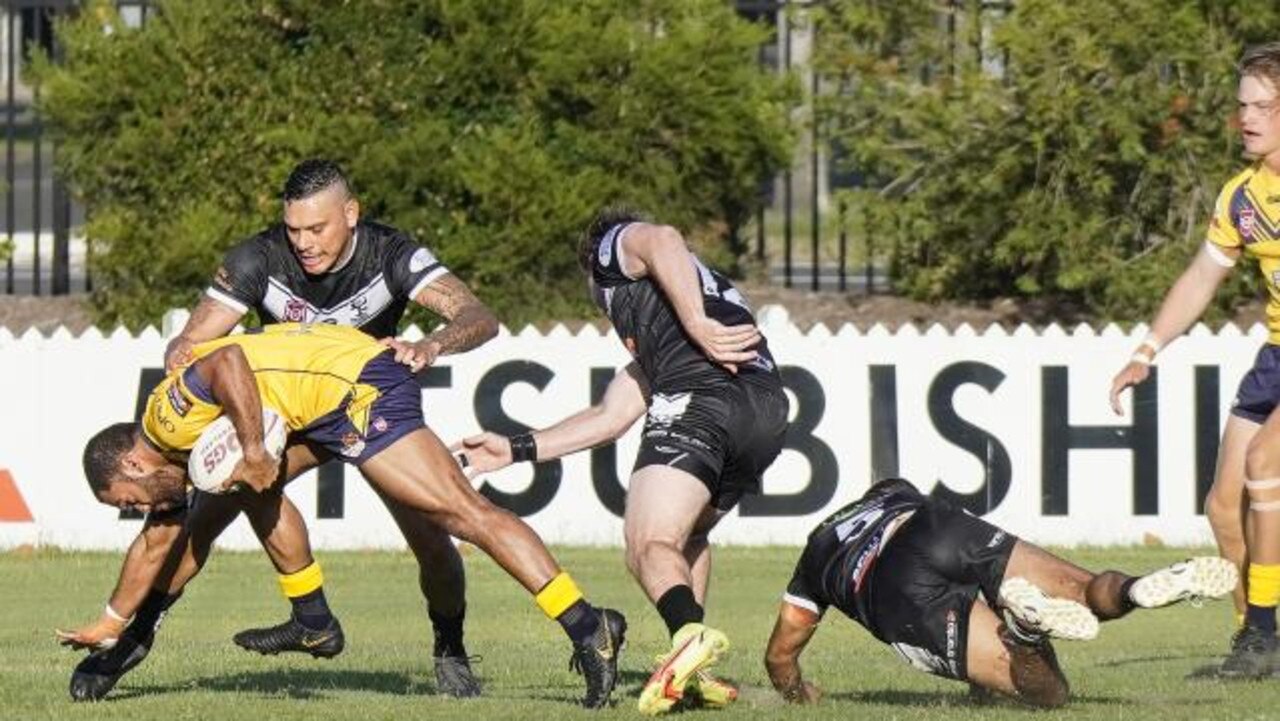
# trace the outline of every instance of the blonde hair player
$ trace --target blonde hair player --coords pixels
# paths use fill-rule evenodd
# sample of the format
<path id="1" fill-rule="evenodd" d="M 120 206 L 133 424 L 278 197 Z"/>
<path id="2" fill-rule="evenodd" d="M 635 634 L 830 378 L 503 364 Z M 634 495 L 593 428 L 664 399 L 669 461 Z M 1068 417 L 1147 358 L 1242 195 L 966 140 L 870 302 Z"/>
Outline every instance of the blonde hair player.
<path id="1" fill-rule="evenodd" d="M 1231 653 L 1219 670 L 1224 677 L 1267 677 L 1277 665 L 1276 606 L 1280 599 L 1280 414 L 1274 412 L 1280 399 L 1280 41 L 1248 49 L 1239 64 L 1238 113 L 1244 147 L 1253 162 L 1222 187 L 1204 245 L 1167 294 L 1151 326 L 1151 332 L 1112 382 L 1111 403 L 1117 414 L 1122 413 L 1119 396 L 1124 389 L 1144 382 L 1160 349 L 1180 335 L 1202 314 L 1215 292 L 1243 254 L 1257 259 L 1270 296 L 1266 318 L 1270 336 L 1239 386 L 1221 442 L 1216 476 L 1205 508 L 1222 556 L 1246 571 L 1247 585 L 1234 592 L 1240 629 L 1233 639 Z M 1256 536 L 1247 544 L 1244 531 L 1246 513 Z"/>

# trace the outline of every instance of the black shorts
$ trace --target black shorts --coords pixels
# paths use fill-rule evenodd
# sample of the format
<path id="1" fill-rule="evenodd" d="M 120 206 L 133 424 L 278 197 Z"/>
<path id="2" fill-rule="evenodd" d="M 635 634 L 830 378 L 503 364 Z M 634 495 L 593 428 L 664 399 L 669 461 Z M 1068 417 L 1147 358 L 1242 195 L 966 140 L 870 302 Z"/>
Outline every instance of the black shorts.
<path id="1" fill-rule="evenodd" d="M 1256 356 L 1254 365 L 1242 379 L 1232 404 L 1231 414 L 1259 424 L 1263 423 L 1280 402 L 1280 346 L 1268 343 L 1263 345 Z"/>
<path id="2" fill-rule="evenodd" d="M 869 591 L 869 616 L 867 627 L 877 638 L 889 644 L 912 665 L 927 672 L 963 680 L 967 678 L 966 654 L 969 614 L 979 591 L 990 605 L 994 605 L 1016 537 L 947 503 L 932 501 L 921 508 L 891 537 L 874 568 Z"/>
<path id="3" fill-rule="evenodd" d="M 789 409 L 788 399 L 779 384 L 739 380 L 712 391 L 698 391 L 674 394 L 655 393 L 651 401 L 634 470 L 653 465 L 667 465 L 687 472 L 699 479 L 710 490 L 712 507 L 722 511 L 732 509 L 744 494 L 759 492 L 762 474 L 780 453 L 784 443 Z"/>

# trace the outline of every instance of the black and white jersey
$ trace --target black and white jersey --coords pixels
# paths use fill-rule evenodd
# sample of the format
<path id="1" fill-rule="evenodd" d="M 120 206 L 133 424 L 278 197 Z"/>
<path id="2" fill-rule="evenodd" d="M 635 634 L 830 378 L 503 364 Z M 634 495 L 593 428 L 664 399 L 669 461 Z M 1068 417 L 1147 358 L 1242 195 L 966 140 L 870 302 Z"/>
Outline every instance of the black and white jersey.
<path id="1" fill-rule="evenodd" d="M 623 247 L 621 241 L 630 225 L 624 223 L 609 229 L 602 237 L 593 255 L 592 272 L 594 300 L 609 318 L 623 343 L 637 360 L 655 393 L 675 393 L 714 388 L 733 382 L 735 376 L 713 362 L 689 340 L 671 304 L 657 284 L 648 278 L 634 279 L 625 274 L 622 263 Z M 695 258 L 696 269 L 700 282 L 707 316 L 725 325 L 754 324 L 755 319 L 745 299 L 725 276 L 709 268 Z M 739 379 L 781 383 L 777 369 L 763 337 L 757 348 L 758 356 L 752 363 L 741 365 Z"/>
<path id="2" fill-rule="evenodd" d="M 394 336 L 408 301 L 416 297 L 428 285 L 449 272 L 430 250 L 415 243 L 407 234 L 386 225 L 362 221 L 355 227 L 351 256 L 326 274 L 307 275 L 293 253 L 284 224 L 276 225 L 230 249 L 206 294 L 240 312 L 256 309 L 263 323 L 284 322 L 329 323 L 356 327 L 377 338 Z"/>
<path id="3" fill-rule="evenodd" d="M 875 485 L 860 499 L 840 509 L 820 523 L 810 535 L 784 596 L 788 603 L 822 614 L 830 606 L 834 606 L 854 620 L 875 632 L 875 610 L 871 608 L 873 568 L 901 519 L 925 505 L 930 500 L 908 482 L 893 478 Z"/>

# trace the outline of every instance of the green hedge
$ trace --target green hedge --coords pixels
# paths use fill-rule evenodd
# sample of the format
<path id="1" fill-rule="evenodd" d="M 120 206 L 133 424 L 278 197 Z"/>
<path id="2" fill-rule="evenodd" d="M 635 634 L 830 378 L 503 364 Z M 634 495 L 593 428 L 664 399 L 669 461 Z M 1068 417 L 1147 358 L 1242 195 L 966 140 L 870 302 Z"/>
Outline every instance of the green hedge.
<path id="1" fill-rule="evenodd" d="M 821 106 L 822 128 L 845 149 L 848 164 L 869 177 L 868 188 L 847 198 L 854 210 L 866 214 L 882 248 L 894 245 L 892 271 L 898 288 L 916 297 L 978 299 L 1004 295 L 1051 297 L 1074 303 L 1101 318 L 1139 319 L 1148 316 L 1200 244 L 1218 190 L 1244 163 L 1229 121 L 1235 110 L 1235 63 L 1245 45 L 1275 39 L 1280 9 L 1274 0 L 1197 1 L 1184 0 L 1017 0 L 1003 21 L 990 13 L 979 23 L 980 0 L 956 2 L 952 37 L 933 0 L 832 0 L 819 15 L 818 59 L 832 91 Z M 1250 292 L 1256 273 L 1243 271 L 1219 300 L 1226 307 Z"/>
<path id="2" fill-rule="evenodd" d="M 748 220 L 761 182 L 788 161 L 791 141 L 787 111 L 793 101 L 792 83 L 761 71 L 755 58 L 765 30 L 742 22 L 722 0 L 412 0 L 209 2 L 205 0 L 168 0 L 141 29 L 125 29 L 109 3 L 93 3 L 56 30 L 66 53 L 63 63 L 37 65 L 42 111 L 57 135 L 60 165 L 89 209 L 96 308 L 102 322 L 153 323 L 166 308 L 192 303 L 226 247 L 279 217 L 278 189 L 293 164 L 306 156 L 331 156 L 347 166 L 368 215 L 402 227 L 433 247 L 509 323 L 583 314 L 587 303 L 571 246 L 577 231 L 598 205 L 619 201 L 639 205 L 686 229 L 734 227 Z"/>

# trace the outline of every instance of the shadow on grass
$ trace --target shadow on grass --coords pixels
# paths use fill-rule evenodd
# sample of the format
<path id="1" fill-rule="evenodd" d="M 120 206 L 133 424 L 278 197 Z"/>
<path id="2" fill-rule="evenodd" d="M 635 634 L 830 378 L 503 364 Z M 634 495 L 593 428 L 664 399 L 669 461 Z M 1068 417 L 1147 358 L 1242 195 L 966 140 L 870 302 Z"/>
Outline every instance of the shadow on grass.
<path id="1" fill-rule="evenodd" d="M 1160 655 L 1139 656 L 1122 658 L 1096 663 L 1096 666 L 1104 668 L 1114 668 L 1137 664 L 1148 664 L 1168 661 L 1191 660 L 1201 660 L 1214 658 L 1213 654 L 1196 653 L 1198 654 Z M 1216 664 L 1211 667 L 1216 669 Z"/>
<path id="2" fill-rule="evenodd" d="M 201 690 L 283 696 L 293 699 L 322 699 L 327 691 L 360 691 L 400 695 L 427 696 L 436 695 L 432 685 L 415 680 L 408 674 L 388 672 L 350 670 L 290 670 L 248 672 L 192 679 L 186 683 L 152 686 L 124 686 L 108 696 L 108 701 L 172 693 L 182 693 Z"/>
<path id="3" fill-rule="evenodd" d="M 962 688 L 952 692 L 942 691 L 883 690 L 824 693 L 824 699 L 856 702 L 860 703 L 915 707 L 1003 707 L 1026 708 L 1015 700 L 999 697 L 975 697 L 968 695 Z M 1136 702 L 1126 698 L 1088 695 L 1072 695 L 1068 705 L 1131 705 Z"/>

